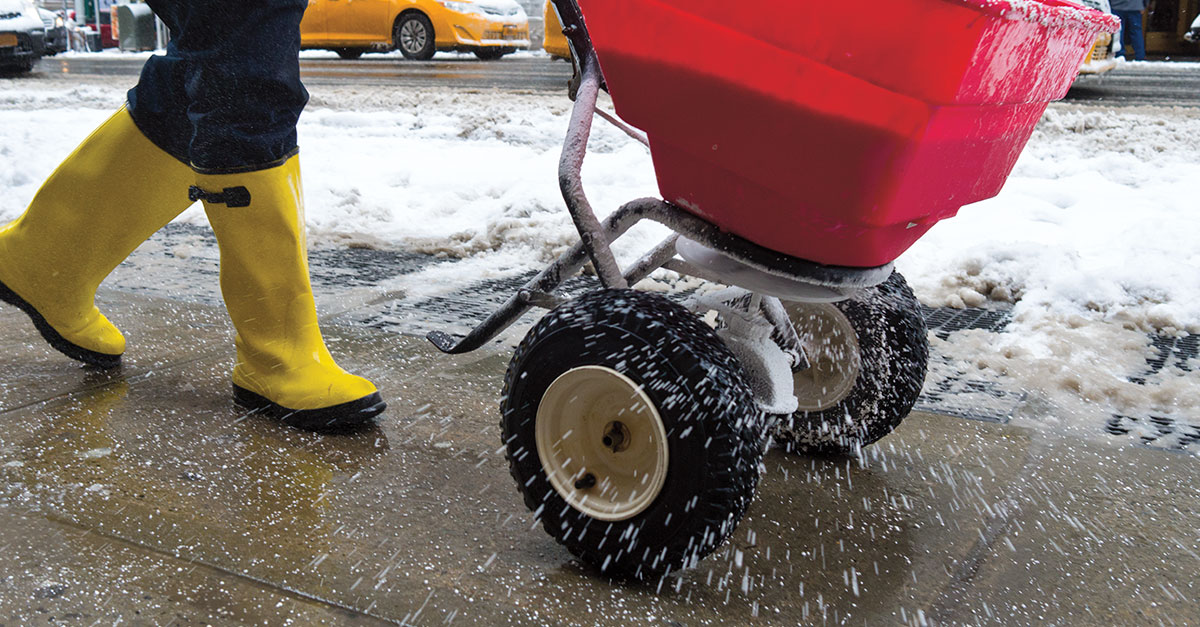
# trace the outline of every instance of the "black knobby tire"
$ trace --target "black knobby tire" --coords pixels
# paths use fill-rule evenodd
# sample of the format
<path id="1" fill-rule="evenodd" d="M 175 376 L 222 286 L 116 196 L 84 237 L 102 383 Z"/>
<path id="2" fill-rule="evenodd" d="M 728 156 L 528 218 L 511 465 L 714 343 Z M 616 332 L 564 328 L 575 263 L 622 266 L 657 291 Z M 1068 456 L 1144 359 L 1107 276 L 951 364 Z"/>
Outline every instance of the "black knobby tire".
<path id="1" fill-rule="evenodd" d="M 6 66 L 0 66 L 0 76 L 22 74 L 32 72 L 36 62 L 35 60 L 25 60 Z"/>
<path id="2" fill-rule="evenodd" d="M 610 575 L 646 581 L 694 565 L 732 534 L 754 495 L 767 433 L 766 418 L 755 406 L 736 359 L 711 329 L 692 313 L 660 296 L 628 290 L 609 290 L 591 293 L 551 311 L 530 331 L 515 353 L 505 378 L 501 427 L 511 471 L 528 507 L 539 516 L 546 531 L 579 558 Z M 616 370 L 639 385 L 661 414 L 671 457 L 660 494 L 646 510 L 624 521 L 600 521 L 572 507 L 550 482 L 538 454 L 535 432 L 538 407 L 548 387 L 563 373 L 584 366 L 603 366 Z"/>
<path id="3" fill-rule="evenodd" d="M 339 57 L 346 60 L 354 60 L 360 58 L 366 52 L 362 49 L 351 49 L 344 48 L 335 50 Z"/>
<path id="4" fill-rule="evenodd" d="M 436 42 L 434 28 L 428 17 L 421 13 L 415 11 L 401 15 L 395 25 L 393 37 L 394 46 L 399 49 L 404 57 L 415 60 L 430 60 L 436 52 Z"/>
<path id="5" fill-rule="evenodd" d="M 918 301 L 901 274 L 894 272 L 884 284 L 860 292 L 851 298 L 833 305 L 853 330 L 858 347 L 857 364 L 858 371 L 848 392 L 841 398 L 828 399 L 830 406 L 818 411 L 801 410 L 778 422 L 773 433 L 775 440 L 789 450 L 806 454 L 843 456 L 856 454 L 863 447 L 875 442 L 895 429 L 911 411 L 922 389 L 928 364 L 929 346 L 925 321 Z M 796 311 L 803 311 L 803 304 L 788 309 L 799 328 Z"/>

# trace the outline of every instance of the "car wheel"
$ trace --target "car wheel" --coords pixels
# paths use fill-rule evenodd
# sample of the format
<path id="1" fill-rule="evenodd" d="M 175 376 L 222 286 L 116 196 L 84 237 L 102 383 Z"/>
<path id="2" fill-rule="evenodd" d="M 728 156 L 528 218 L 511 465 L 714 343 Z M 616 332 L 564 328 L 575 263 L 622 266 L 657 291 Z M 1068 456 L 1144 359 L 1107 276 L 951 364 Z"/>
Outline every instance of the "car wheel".
<path id="1" fill-rule="evenodd" d="M 407 59 L 424 60 L 431 59 L 436 51 L 435 33 L 431 22 L 423 13 L 411 12 L 401 16 L 396 24 L 394 34 L 394 45 Z"/>
<path id="2" fill-rule="evenodd" d="M 337 49 L 335 51 L 341 59 L 352 60 L 360 58 L 363 55 L 364 51 L 360 49 Z"/>
<path id="3" fill-rule="evenodd" d="M 487 48 L 474 49 L 474 54 L 478 59 L 487 61 L 499 59 L 509 53 L 510 49 L 491 47 Z"/>
<path id="4" fill-rule="evenodd" d="M 753 497 L 765 446 L 766 418 L 756 406 L 735 357 L 710 328 L 691 312 L 661 296 L 628 290 L 607 290 L 590 293 L 550 312 L 530 331 L 515 353 L 505 378 L 501 428 L 510 470 L 528 507 L 550 535 L 581 559 L 608 574 L 647 581 L 694 565 L 730 537 Z"/>
<path id="5" fill-rule="evenodd" d="M 862 291 L 847 300 L 836 303 L 788 303 L 784 305 L 806 349 L 811 367 L 793 374 L 799 409 L 776 424 L 774 439 L 788 450 L 809 455 L 849 456 L 893 431 L 909 413 L 919 396 L 926 374 L 929 350 L 925 320 L 915 295 L 899 273 L 893 273 L 885 283 Z"/>

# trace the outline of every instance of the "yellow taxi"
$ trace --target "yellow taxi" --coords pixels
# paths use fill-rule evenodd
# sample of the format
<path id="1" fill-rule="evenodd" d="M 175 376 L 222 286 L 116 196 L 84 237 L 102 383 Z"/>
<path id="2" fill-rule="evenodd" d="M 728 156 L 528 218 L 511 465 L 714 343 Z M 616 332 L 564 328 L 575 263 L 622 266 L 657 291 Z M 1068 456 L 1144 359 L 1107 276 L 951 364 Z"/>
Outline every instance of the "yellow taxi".
<path id="1" fill-rule="evenodd" d="M 570 48 L 566 37 L 562 31 L 562 26 L 557 12 L 551 2 L 547 0 L 543 8 L 544 26 L 543 48 L 553 57 L 562 59 L 570 60 L 571 56 Z"/>
<path id="2" fill-rule="evenodd" d="M 530 45 L 527 14 L 515 0 L 310 0 L 301 25 L 302 49 L 331 49 L 344 58 L 356 58 L 367 52 L 398 50 L 408 59 L 428 60 L 438 51 L 472 52 L 482 60 L 496 59 Z"/>

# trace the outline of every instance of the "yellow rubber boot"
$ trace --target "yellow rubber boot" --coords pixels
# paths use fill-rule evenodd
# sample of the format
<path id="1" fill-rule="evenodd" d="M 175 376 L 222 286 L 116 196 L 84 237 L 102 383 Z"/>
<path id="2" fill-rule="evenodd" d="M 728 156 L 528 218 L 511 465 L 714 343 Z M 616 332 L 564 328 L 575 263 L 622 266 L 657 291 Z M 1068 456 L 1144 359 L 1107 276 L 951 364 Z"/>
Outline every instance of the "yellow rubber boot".
<path id="1" fill-rule="evenodd" d="M 44 338 L 56 349 L 74 359 L 100 367 L 117 367 L 126 344 L 122 335 L 93 304 L 96 290 L 103 279 L 140 244 L 192 204 L 183 191 L 195 176 L 189 166 L 159 149 L 142 134 L 123 107 L 89 136 L 44 183 L 22 217 L 0 229 L 0 299 L 26 311 Z"/>
<path id="2" fill-rule="evenodd" d="M 227 309 L 236 329 L 237 361 L 233 372 L 234 398 L 239 405 L 278 417 L 294 427 L 316 430 L 332 430 L 367 422 L 386 408 L 373 383 L 344 371 L 335 363 L 325 345 L 319 329 L 309 277 L 303 214 L 303 202 L 298 157 L 294 156 L 280 167 L 239 174 L 198 175 L 191 194 L 205 201 L 205 209 L 220 247 L 220 282 Z"/>

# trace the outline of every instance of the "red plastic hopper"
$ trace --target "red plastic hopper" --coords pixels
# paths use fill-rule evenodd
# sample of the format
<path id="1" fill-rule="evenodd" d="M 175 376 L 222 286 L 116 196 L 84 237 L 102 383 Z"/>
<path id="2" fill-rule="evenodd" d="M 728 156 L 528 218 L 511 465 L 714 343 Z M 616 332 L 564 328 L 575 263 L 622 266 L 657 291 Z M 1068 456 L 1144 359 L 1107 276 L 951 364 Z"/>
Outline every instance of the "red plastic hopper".
<path id="1" fill-rule="evenodd" d="M 1049 101 L 1063 97 L 1099 32 L 1116 32 L 1116 18 L 1064 0 L 901 0 L 872 4 L 869 13 L 862 3 L 742 0 L 579 0 L 618 114 L 648 133 L 662 197 L 731 232 L 778 252 L 827 264 L 868 267 L 892 262 L 938 221 L 954 215 L 961 206 L 997 195 Z"/>

